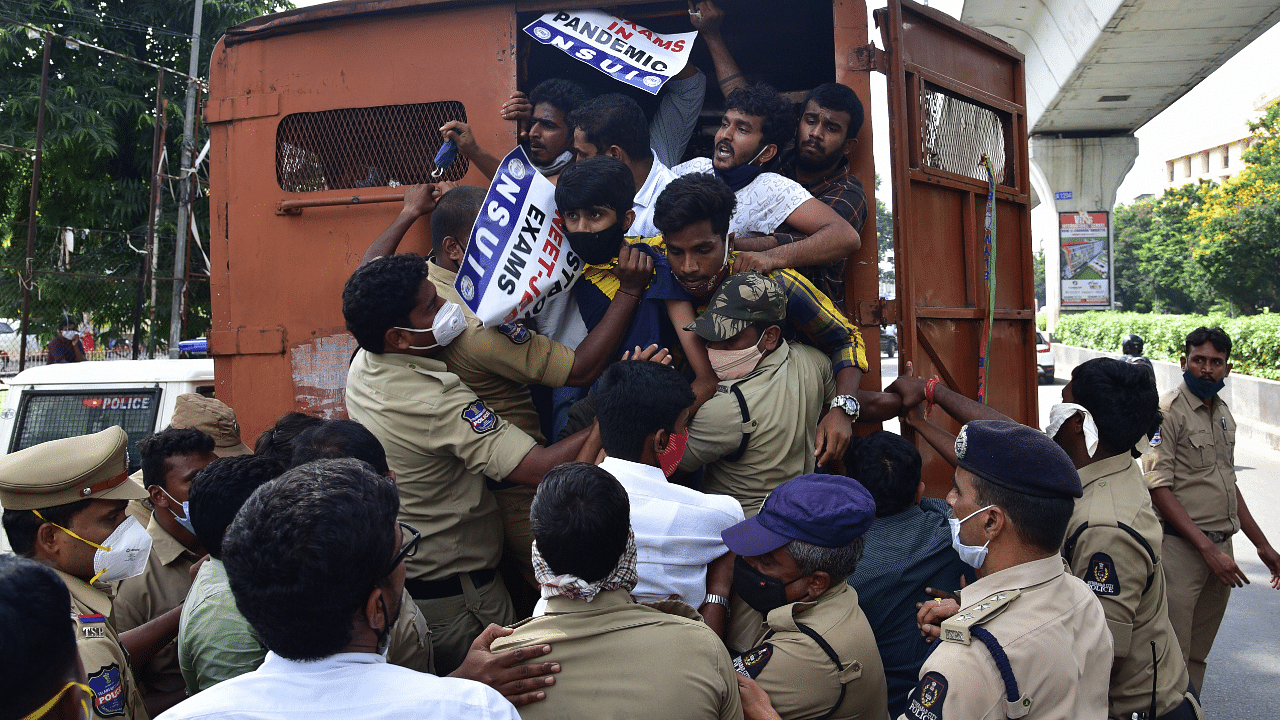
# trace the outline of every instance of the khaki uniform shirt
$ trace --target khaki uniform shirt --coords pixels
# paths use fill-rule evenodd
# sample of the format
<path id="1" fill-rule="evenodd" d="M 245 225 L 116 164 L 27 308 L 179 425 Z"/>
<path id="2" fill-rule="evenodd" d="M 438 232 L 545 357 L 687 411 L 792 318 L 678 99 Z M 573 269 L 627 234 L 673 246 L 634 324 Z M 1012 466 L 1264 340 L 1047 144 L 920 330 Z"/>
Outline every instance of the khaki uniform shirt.
<path id="1" fill-rule="evenodd" d="M 1236 438 L 1236 424 L 1226 404 L 1217 396 L 1209 408 L 1182 383 L 1179 388 L 1162 396 L 1160 406 L 1164 418 L 1157 437 L 1152 439 L 1154 451 L 1144 463 L 1146 484 L 1151 489 L 1168 487 L 1198 527 L 1204 531 L 1232 534 L 1239 530 L 1234 453 Z"/>
<path id="2" fill-rule="evenodd" d="M 868 718 L 883 720 L 888 717 L 886 680 L 877 644 L 869 624 L 858 604 L 858 593 L 844 582 L 839 582 L 813 602 L 792 603 L 771 611 L 764 624 L 755 628 L 755 637 L 735 639 L 734 646 L 749 648 L 734 658 L 735 667 L 756 681 L 768 694 L 775 710 L 786 720 L 799 720 L 822 717 L 834 709 L 831 720 L 848 720 Z M 831 646 L 843 667 L 842 671 L 819 644 L 799 628 L 800 623 L 813 630 Z"/>
<path id="3" fill-rule="evenodd" d="M 400 519 L 420 530 L 422 538 L 417 552 L 407 560 L 407 578 L 438 581 L 461 573 L 496 567 L 502 551 L 503 533 L 497 504 L 484 479 L 504 480 L 536 443 L 529 435 L 502 419 L 438 360 L 396 353 L 375 354 L 359 350 L 349 370 L 346 391 L 348 415 L 369 429 L 384 446 L 390 468 L 395 472 L 401 501 Z"/>
<path id="4" fill-rule="evenodd" d="M 742 709 L 734 668 L 720 639 L 700 621 L 633 602 L 624 589 L 601 592 L 589 603 L 558 597 L 549 598 L 545 615 L 516 623 L 513 635 L 498 639 L 491 648 L 495 653 L 549 642 L 561 669 L 552 692 L 548 691 L 544 700 L 520 708 L 521 720 L 598 720 L 648 720 L 655 717 L 667 720 L 741 719 Z"/>
<path id="5" fill-rule="evenodd" d="M 112 620 L 112 602 L 110 596 L 79 578 L 55 569 L 70 592 L 70 617 L 75 626 L 78 652 L 94 696 L 90 704 L 90 719 L 123 717 L 127 720 L 149 720 L 142 695 L 130 668 L 127 652 L 121 644 Z"/>
<path id="6" fill-rule="evenodd" d="M 1151 641 L 1156 643 L 1157 716 L 1170 711 L 1182 702 L 1188 682 L 1188 672 L 1168 616 L 1163 565 L 1159 562 L 1163 533 L 1137 464 L 1127 452 L 1091 464 L 1079 470 L 1084 495 L 1076 502 L 1066 535 L 1070 539 L 1086 522 L 1088 527 L 1077 536 L 1067 559 L 1075 575 L 1083 580 L 1100 600 L 1113 638 L 1115 656 L 1112 669 L 1110 693 L 1110 717 L 1127 720 L 1133 713 L 1149 711 L 1152 691 Z M 1140 540 L 1124 528 L 1137 532 Z"/>
<path id="7" fill-rule="evenodd" d="M 987 615 L 980 626 L 996 638 L 1006 654 L 1018 687 L 1019 700 L 1008 702 L 1006 686 L 989 648 L 975 636 L 968 645 L 943 640 L 924 662 L 918 686 L 909 695 L 906 712 L 900 717 L 924 720 L 1031 718 L 1038 720 L 1099 720 L 1107 716 L 1109 674 L 1113 654 L 1112 641 L 1102 608 L 1089 588 L 1077 578 L 1067 574 L 1060 555 L 1021 564 L 983 577 L 961 590 L 961 612 L 952 619 L 986 611 L 985 604 L 1008 601 L 1000 610 Z M 1008 600 L 1008 591 L 1019 590 L 1020 595 Z"/>
<path id="8" fill-rule="evenodd" d="M 141 575 L 121 581 L 113 601 L 114 620 L 117 628 L 121 633 L 136 628 L 158 617 L 182 604 L 192 583 L 190 569 L 200 558 L 188 550 L 162 527 L 153 514 L 147 522 L 146 528 L 153 541 L 147 567 Z M 177 643 L 176 639 L 160 649 L 139 675 L 138 680 L 148 693 L 168 693 L 185 688 L 178 661 Z"/>
<path id="9" fill-rule="evenodd" d="M 703 492 L 728 495 L 738 499 L 747 518 L 755 516 L 765 497 L 780 483 L 814 470 L 816 460 L 813 454 L 819 417 L 836 393 L 830 360 L 818 350 L 799 343 L 784 343 L 763 359 L 754 371 L 742 379 L 720 383 L 714 396 L 703 405 L 688 426 L 690 437 L 679 469 L 689 472 L 705 466 L 701 488 Z M 737 384 L 747 403 L 750 420 L 745 429 L 739 403 L 729 387 Z M 739 449 L 744 430 L 751 434 L 746 450 L 736 462 L 724 459 Z"/>
<path id="10" fill-rule="evenodd" d="M 486 330 L 474 315 L 467 311 L 468 328 L 440 351 L 437 358 L 499 416 L 522 430 L 541 444 L 544 440 L 541 434 L 540 422 L 527 387 L 536 384 L 554 388 L 563 387 L 569 378 L 575 357 L 574 350 L 513 322 Z M 428 274 L 441 297 L 467 308 L 453 286 L 456 274 L 429 261 Z"/>

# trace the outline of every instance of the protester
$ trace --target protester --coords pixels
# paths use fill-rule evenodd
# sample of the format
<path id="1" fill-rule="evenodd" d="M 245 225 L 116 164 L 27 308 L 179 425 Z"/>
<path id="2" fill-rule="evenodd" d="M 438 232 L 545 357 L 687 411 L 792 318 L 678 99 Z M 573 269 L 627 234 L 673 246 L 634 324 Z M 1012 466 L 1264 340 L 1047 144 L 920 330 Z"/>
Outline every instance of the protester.
<path id="1" fill-rule="evenodd" d="M 269 651 L 261 668 L 209 688 L 160 717 L 165 718 L 312 718 L 320 715 L 338 717 L 517 718 L 514 708 L 494 690 L 472 681 L 442 678 L 389 665 L 385 659 L 391 628 L 403 607 L 404 559 L 418 546 L 417 530 L 395 521 L 399 503 L 395 484 L 358 460 L 323 460 L 299 467 L 256 490 L 226 532 L 221 549 L 236 602 Z"/>
<path id="2" fill-rule="evenodd" d="M 534 560 L 547 602 L 547 614 L 517 624 L 511 636 L 494 642 L 494 649 L 528 648 L 554 638 L 554 653 L 562 668 L 554 691 L 543 701 L 521 708 L 522 719 L 654 718 L 715 720 L 743 716 L 734 670 L 719 638 L 684 604 L 669 604 L 664 609 L 635 603 L 628 594 L 636 585 L 637 548 L 629 521 L 630 511 L 627 490 L 604 469 L 585 463 L 568 463 L 550 471 L 535 495 L 531 518 L 535 537 Z"/>
<path id="3" fill-rule="evenodd" d="M 933 601 L 929 588 L 955 592 L 964 582 L 976 579 L 972 568 L 964 564 L 952 547 L 949 527 L 950 509 L 944 500 L 923 497 L 925 486 L 921 476 L 922 459 L 918 450 L 902 436 L 880 430 L 850 446 L 844 467 L 847 475 L 858 480 L 870 493 L 875 503 L 875 519 L 865 534 L 864 554 L 847 582 L 858 591 L 859 602 L 876 639 L 886 678 L 889 716 L 895 718 L 905 712 L 908 692 L 915 686 L 929 646 L 919 632 L 914 618 L 918 603 Z"/>
<path id="4" fill-rule="evenodd" d="M 68 590 L 55 571 L 36 561 L 11 555 L 0 555 L 0 635 L 3 639 L 4 652 L 0 656 L 0 720 L 24 720 L 38 718 L 88 720 L 94 716 L 89 708 L 89 701 L 98 699 L 94 691 L 88 684 L 77 654 L 76 628 L 67 620 L 67 608 L 72 606 Z"/>
<path id="5" fill-rule="evenodd" d="M 137 446 L 142 462 L 142 477 L 153 509 L 145 527 L 153 545 L 143 574 L 121 581 L 113 600 L 114 619 L 118 630 L 124 633 L 181 606 L 193 581 L 193 566 L 207 553 L 194 533 L 189 511 L 189 493 L 193 477 L 216 459 L 214 438 L 195 428 L 179 429 L 171 427 L 139 442 Z M 154 715 L 187 697 L 179 664 L 176 637 L 158 652 L 152 662 L 137 673 L 150 713 Z"/>
<path id="6" fill-rule="evenodd" d="M 290 411 L 279 417 L 272 427 L 260 434 L 255 443 L 254 455 L 274 459 L 286 465 L 291 461 L 293 450 L 292 441 L 302 432 L 312 427 L 322 424 L 326 420 L 316 416 L 294 411 Z"/>
<path id="7" fill-rule="evenodd" d="M 525 99 L 523 93 L 515 93 L 504 107 L 503 117 L 521 122 L 529 120 L 528 134 L 521 136 L 521 144 L 525 149 L 529 159 L 541 174 L 553 180 L 573 159 L 573 144 L 574 128 L 570 121 L 570 114 L 589 98 L 587 91 L 578 83 L 564 79 L 554 78 L 538 83 Z M 445 139 L 456 143 L 460 153 L 466 157 L 488 178 L 494 178 L 501 160 L 479 146 L 469 126 L 462 121 L 451 121 L 440 128 Z M 519 104 L 519 109 L 507 109 L 511 104 Z"/>

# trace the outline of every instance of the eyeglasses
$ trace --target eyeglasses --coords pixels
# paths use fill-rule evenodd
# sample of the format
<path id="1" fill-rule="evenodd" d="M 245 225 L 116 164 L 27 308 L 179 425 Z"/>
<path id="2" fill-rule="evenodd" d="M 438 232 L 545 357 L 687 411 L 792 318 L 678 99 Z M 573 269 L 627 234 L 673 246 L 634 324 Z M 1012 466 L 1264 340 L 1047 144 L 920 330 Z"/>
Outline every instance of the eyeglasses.
<path id="1" fill-rule="evenodd" d="M 407 538 L 389 565 L 388 574 L 394 571 L 399 564 L 407 558 L 415 555 L 421 535 L 417 529 L 407 523 L 399 522 L 403 537 Z"/>

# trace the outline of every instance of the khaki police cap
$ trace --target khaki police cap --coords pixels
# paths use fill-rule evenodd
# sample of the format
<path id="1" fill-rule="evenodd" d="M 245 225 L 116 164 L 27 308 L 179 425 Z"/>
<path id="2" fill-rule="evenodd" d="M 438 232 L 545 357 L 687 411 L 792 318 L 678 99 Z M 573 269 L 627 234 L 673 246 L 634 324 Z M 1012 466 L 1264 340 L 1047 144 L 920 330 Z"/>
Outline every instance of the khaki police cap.
<path id="1" fill-rule="evenodd" d="M 214 454 L 220 457 L 227 457 L 251 454 L 252 450 L 243 443 L 240 436 L 240 431 L 233 409 L 220 401 L 195 393 L 178 395 L 170 427 L 181 429 L 192 428 L 200 430 L 211 436 L 215 442 Z"/>
<path id="2" fill-rule="evenodd" d="M 127 433 L 117 425 L 97 433 L 49 441 L 0 457 L 0 505 L 7 510 L 33 510 L 64 505 L 87 499 L 129 500 L 146 498 L 148 494 L 140 484 L 127 478 Z"/>

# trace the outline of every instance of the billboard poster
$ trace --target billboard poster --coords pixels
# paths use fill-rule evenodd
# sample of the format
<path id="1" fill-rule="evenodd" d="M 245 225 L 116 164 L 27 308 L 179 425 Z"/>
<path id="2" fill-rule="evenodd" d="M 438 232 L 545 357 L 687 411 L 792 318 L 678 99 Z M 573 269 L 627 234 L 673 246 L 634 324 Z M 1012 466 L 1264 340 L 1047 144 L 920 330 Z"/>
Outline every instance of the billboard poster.
<path id="1" fill-rule="evenodd" d="M 1109 243 L 1109 213 L 1105 212 L 1059 213 L 1061 268 L 1061 305 L 1065 308 L 1084 308 L 1111 307 L 1111 277 Z"/>

